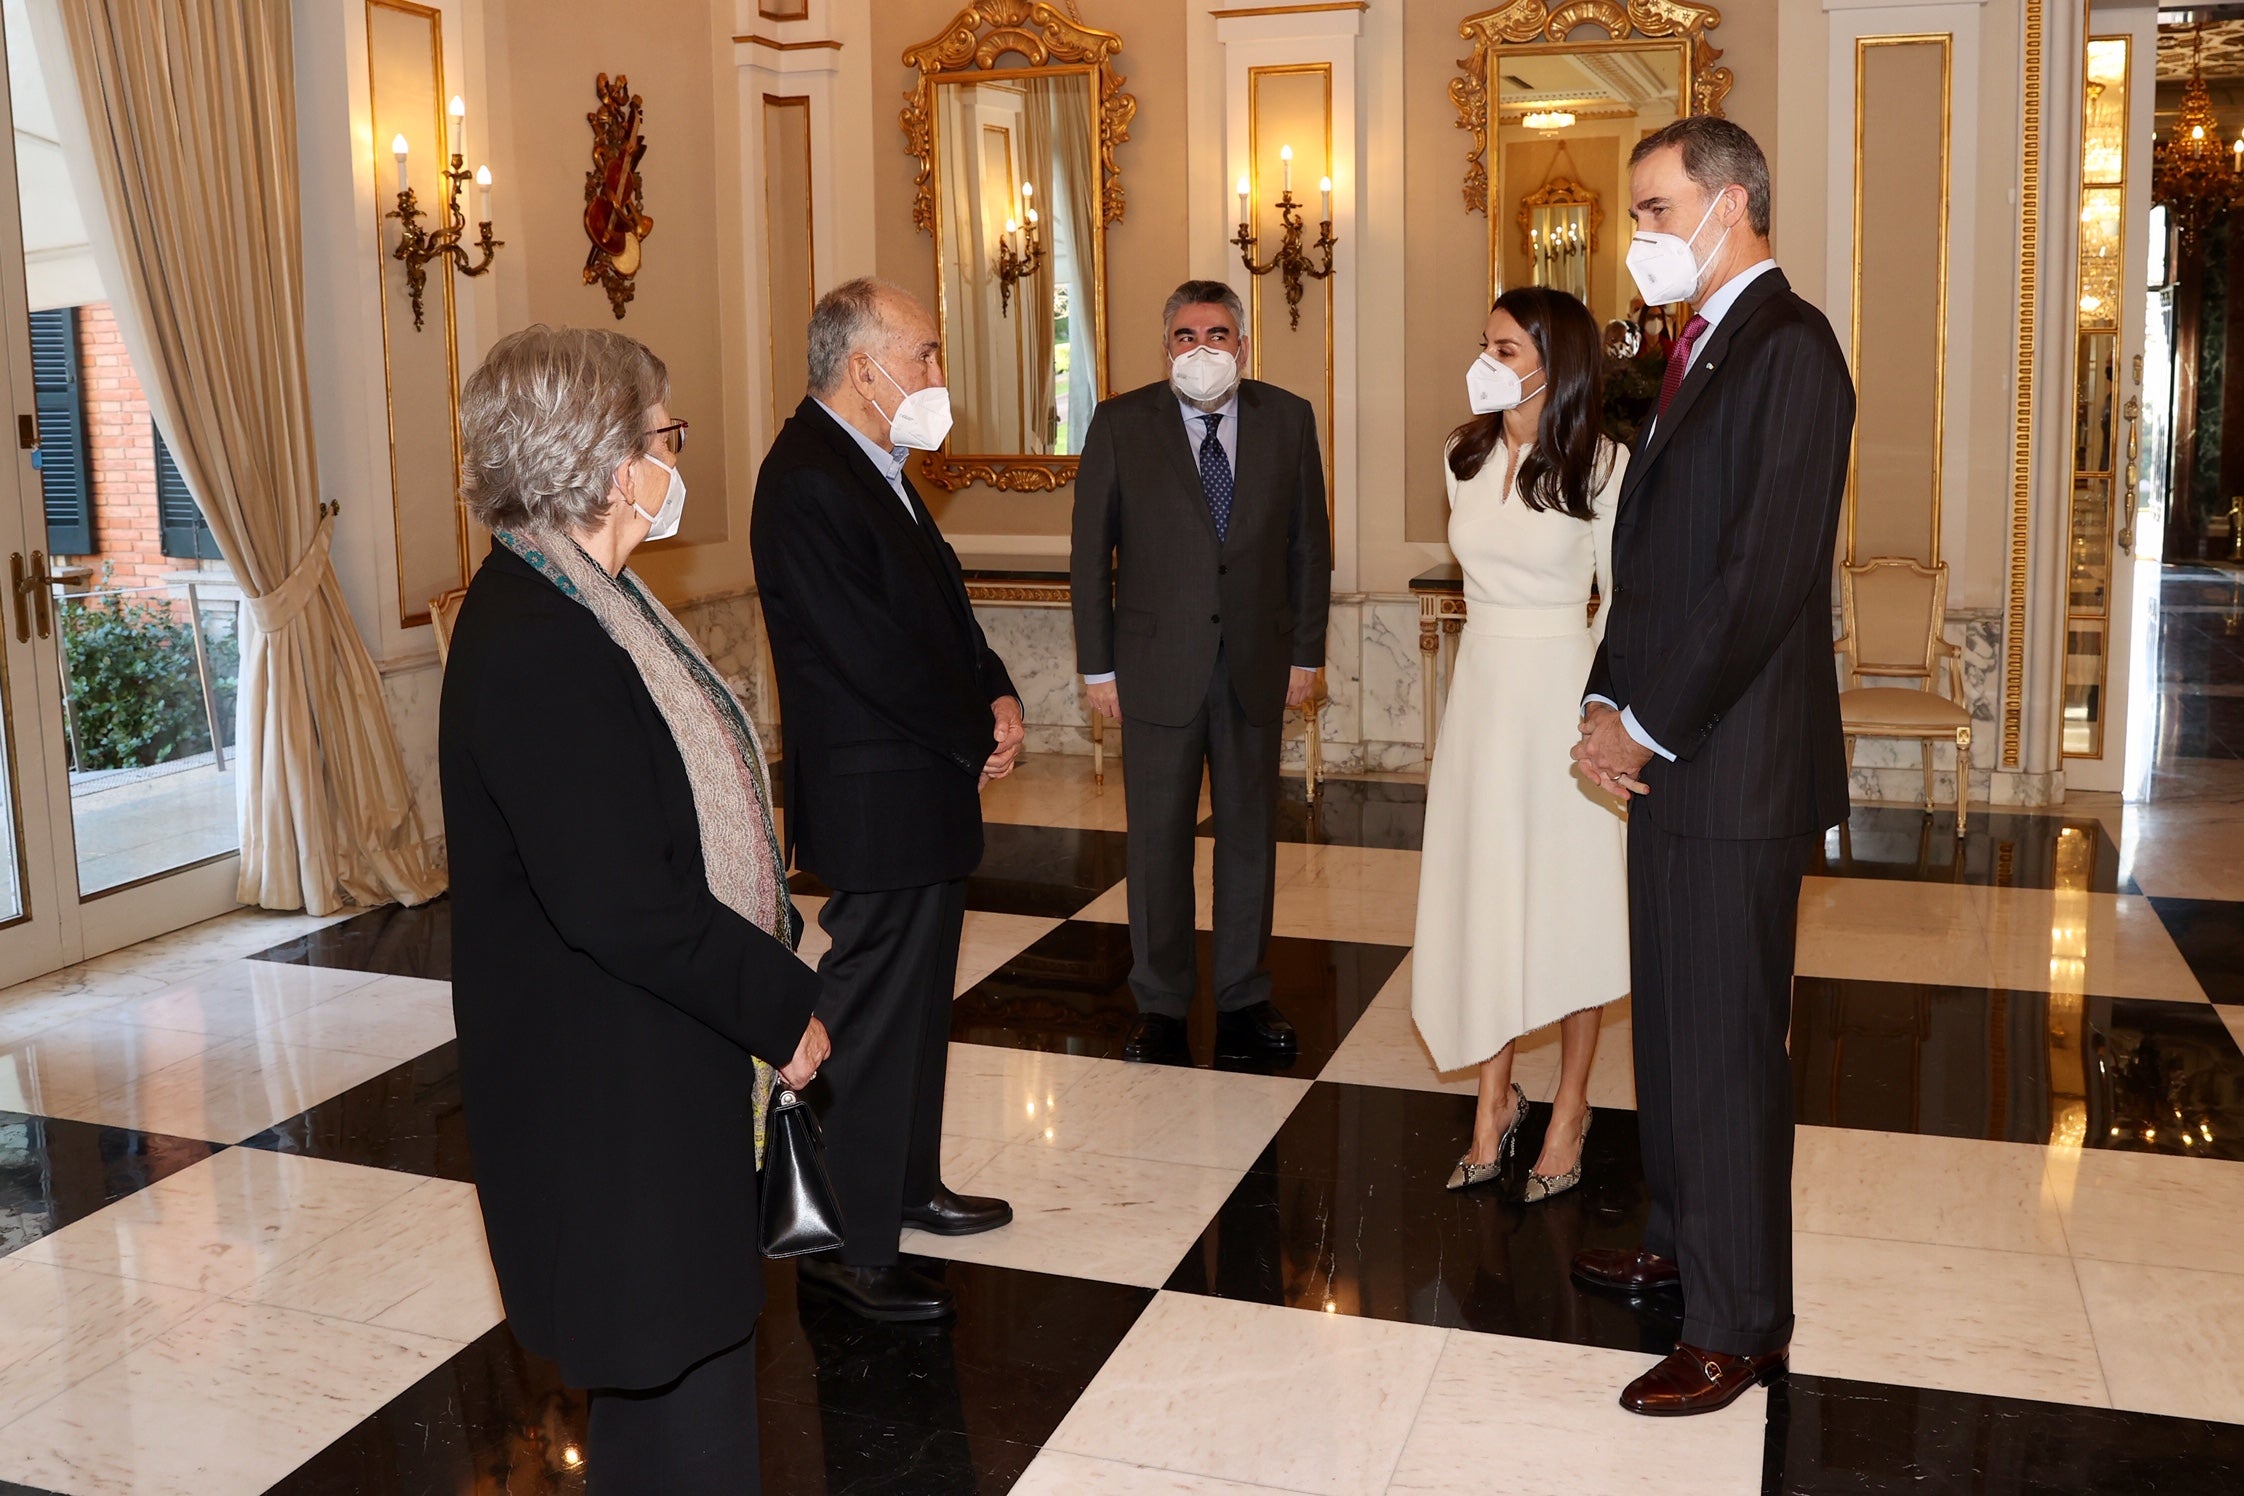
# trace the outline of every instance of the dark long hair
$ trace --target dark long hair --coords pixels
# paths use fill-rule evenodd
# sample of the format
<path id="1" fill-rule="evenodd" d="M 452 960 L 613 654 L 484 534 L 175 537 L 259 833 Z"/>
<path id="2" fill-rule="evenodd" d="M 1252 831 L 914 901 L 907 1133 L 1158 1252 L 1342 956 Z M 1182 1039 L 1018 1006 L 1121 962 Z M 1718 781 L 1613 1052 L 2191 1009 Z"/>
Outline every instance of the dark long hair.
<path id="1" fill-rule="evenodd" d="M 1505 291 L 1494 304 L 1518 323 L 1537 349 L 1546 378 L 1547 395 L 1534 445 L 1521 463 L 1518 480 L 1523 501 L 1533 510 L 1560 512 L 1582 520 L 1592 519 L 1602 416 L 1603 361 L 1598 326 L 1586 306 L 1571 294 L 1547 287 L 1527 286 Z M 1478 415 L 1454 430 L 1447 459 L 1452 473 L 1461 480 L 1476 476 L 1501 439 L 1504 414 Z"/>

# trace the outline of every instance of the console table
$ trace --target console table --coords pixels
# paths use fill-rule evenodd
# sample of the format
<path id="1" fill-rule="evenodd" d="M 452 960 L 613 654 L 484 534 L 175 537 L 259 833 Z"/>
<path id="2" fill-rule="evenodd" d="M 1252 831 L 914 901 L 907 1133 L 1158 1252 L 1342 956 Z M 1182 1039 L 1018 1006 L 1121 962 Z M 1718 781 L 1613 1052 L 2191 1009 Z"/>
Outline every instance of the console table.
<path id="1" fill-rule="evenodd" d="M 1419 605 L 1423 716 L 1426 760 L 1430 764 L 1434 756 L 1437 726 L 1454 666 L 1456 646 L 1466 615 L 1461 566 L 1451 563 L 1433 568 L 1411 579 L 1410 588 Z"/>

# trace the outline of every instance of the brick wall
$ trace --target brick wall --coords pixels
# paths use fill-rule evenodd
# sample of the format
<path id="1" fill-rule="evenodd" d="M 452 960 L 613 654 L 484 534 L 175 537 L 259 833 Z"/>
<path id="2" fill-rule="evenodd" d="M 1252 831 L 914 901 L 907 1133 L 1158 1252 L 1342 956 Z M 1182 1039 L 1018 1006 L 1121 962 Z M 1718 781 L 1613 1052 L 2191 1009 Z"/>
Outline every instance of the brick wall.
<path id="1" fill-rule="evenodd" d="M 161 548 L 152 424 L 147 399 L 120 338 L 112 309 L 104 302 L 79 308 L 78 333 L 87 442 L 91 468 L 96 555 L 66 558 L 93 567 L 96 576 L 86 585 L 122 587 L 160 585 L 167 573 L 198 569 L 195 562 L 163 556 Z"/>

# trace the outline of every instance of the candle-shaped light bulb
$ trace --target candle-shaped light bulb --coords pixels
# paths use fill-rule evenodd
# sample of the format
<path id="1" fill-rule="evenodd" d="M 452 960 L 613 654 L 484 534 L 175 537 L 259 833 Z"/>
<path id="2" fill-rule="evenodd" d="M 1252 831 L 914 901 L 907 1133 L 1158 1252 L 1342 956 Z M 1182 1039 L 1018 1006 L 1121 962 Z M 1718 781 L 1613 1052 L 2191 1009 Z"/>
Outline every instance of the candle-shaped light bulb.
<path id="1" fill-rule="evenodd" d="M 397 189 L 401 192 L 407 190 L 408 180 L 408 141 L 401 132 L 393 136 L 391 148 L 397 171 Z"/>
<path id="2" fill-rule="evenodd" d="M 1242 226 L 1249 221 L 1249 203 L 1251 191 L 1251 183 L 1248 175 L 1242 174 L 1237 178 L 1236 191 L 1238 202 L 1238 216 Z"/>
<path id="3" fill-rule="evenodd" d="M 1039 211 L 1030 207 L 1026 212 L 1026 221 L 1032 231 L 1040 222 Z"/>
<path id="4" fill-rule="evenodd" d="M 454 95 L 449 102 L 447 111 L 451 122 L 451 150 L 453 155 L 464 159 L 466 142 L 465 125 L 466 107 L 462 96 Z"/>
<path id="5" fill-rule="evenodd" d="M 479 192 L 480 212 L 480 221 L 487 223 L 491 221 L 491 211 L 492 175 L 487 164 L 478 167 L 475 177 Z"/>
<path id="6" fill-rule="evenodd" d="M 2192 136 L 2193 140 L 2202 140 L 2204 136 L 2204 130 L 2202 125 L 2193 125 L 2192 130 Z"/>
<path id="7" fill-rule="evenodd" d="M 1320 178 L 1320 192 L 1322 200 L 1322 219 L 1328 222 L 1332 219 L 1332 179 L 1328 176 Z"/>
<path id="8" fill-rule="evenodd" d="M 1282 190 L 1290 194 L 1291 182 L 1291 166 L 1293 158 L 1293 153 L 1290 144 L 1281 146 L 1280 157 L 1282 169 Z"/>
<path id="9" fill-rule="evenodd" d="M 1021 190 L 1024 201 L 1034 198 L 1035 192 L 1033 182 L 1023 182 Z"/>

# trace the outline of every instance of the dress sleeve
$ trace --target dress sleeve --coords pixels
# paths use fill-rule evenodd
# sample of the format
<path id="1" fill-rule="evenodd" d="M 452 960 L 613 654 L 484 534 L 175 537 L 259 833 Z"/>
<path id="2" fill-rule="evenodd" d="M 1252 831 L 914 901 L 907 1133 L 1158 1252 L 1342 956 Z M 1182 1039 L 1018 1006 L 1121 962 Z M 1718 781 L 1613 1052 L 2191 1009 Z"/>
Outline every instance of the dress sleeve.
<path id="1" fill-rule="evenodd" d="M 1598 591 L 1599 607 L 1592 625 L 1592 637 L 1601 644 L 1609 617 L 1614 582 L 1613 559 L 1614 528 L 1621 484 L 1628 460 L 1628 452 L 1616 445 L 1608 444 L 1600 459 L 1608 465 L 1603 482 L 1593 500 L 1594 575 Z"/>

